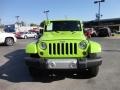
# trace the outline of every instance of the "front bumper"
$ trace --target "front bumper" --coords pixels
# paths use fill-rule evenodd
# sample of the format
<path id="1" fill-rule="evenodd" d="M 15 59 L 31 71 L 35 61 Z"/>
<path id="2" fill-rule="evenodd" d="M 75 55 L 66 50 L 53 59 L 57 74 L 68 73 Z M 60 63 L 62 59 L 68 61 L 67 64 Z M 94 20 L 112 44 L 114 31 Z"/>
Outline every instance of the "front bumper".
<path id="1" fill-rule="evenodd" d="M 40 58 L 37 58 L 27 57 L 26 56 L 25 61 L 28 67 L 32 67 L 40 69 L 86 69 L 91 67 L 95 67 L 101 65 L 102 64 L 102 60 L 101 57 L 93 59 L 84 58 L 83 60 L 76 60 L 76 61 L 73 66 L 72 68 L 70 65 L 70 68 L 65 66 L 65 65 L 72 64 L 68 62 L 69 63 L 66 63 L 62 62 L 62 67 L 61 68 L 57 67 L 52 68 L 54 67 L 50 68 L 49 65 L 48 60 L 44 60 Z M 55 62 L 56 64 L 56 65 L 60 66 L 60 65 Z M 63 65 L 64 64 L 64 67 Z"/>

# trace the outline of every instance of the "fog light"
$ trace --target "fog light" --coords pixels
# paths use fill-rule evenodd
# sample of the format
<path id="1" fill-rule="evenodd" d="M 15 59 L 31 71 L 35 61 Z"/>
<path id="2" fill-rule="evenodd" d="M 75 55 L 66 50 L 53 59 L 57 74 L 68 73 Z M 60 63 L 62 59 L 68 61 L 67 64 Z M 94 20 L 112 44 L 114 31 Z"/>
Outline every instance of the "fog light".
<path id="1" fill-rule="evenodd" d="M 76 63 L 72 62 L 70 65 L 70 68 L 76 68 L 76 66 L 77 68 Z"/>
<path id="2" fill-rule="evenodd" d="M 47 65 L 51 68 L 52 68 L 56 66 L 57 65 L 53 62 L 51 62 Z"/>

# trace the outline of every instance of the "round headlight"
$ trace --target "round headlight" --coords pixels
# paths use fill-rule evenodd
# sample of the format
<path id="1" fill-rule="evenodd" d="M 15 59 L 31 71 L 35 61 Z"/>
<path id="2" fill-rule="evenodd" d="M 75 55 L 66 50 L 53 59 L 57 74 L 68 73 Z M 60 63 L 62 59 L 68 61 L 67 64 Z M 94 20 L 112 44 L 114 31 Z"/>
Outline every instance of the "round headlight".
<path id="1" fill-rule="evenodd" d="M 87 47 L 87 42 L 86 41 L 82 41 L 79 43 L 79 47 L 82 49 L 86 49 Z"/>
<path id="2" fill-rule="evenodd" d="M 47 48 L 47 44 L 43 42 L 41 42 L 40 46 L 42 50 L 43 48 L 43 50 Z"/>

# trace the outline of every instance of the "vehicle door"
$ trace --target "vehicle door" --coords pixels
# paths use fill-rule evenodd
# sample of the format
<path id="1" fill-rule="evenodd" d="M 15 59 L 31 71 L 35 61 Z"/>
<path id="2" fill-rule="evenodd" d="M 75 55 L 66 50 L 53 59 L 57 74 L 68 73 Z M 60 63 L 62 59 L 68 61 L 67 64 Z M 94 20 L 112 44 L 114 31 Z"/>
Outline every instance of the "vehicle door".
<path id="1" fill-rule="evenodd" d="M 30 37 L 34 37 L 34 32 L 30 32 Z"/>
<path id="2" fill-rule="evenodd" d="M 0 33 L 0 43 L 3 43 L 4 41 L 4 35 L 1 31 Z"/>
<path id="3" fill-rule="evenodd" d="M 1 42 L 2 39 L 2 35 L 0 31 L 0 44 L 2 41 Z"/>
<path id="4" fill-rule="evenodd" d="M 32 37 L 32 33 L 30 32 L 28 32 L 29 37 Z"/>

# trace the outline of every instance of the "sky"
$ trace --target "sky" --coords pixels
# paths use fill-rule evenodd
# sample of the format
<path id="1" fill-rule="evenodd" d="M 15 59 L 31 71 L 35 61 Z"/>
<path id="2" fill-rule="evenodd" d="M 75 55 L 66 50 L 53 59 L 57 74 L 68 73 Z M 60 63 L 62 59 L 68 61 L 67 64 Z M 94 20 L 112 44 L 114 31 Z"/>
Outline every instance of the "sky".
<path id="1" fill-rule="evenodd" d="M 98 4 L 96 4 L 92 3 L 96 0 L 0 0 L 0 14 L 1 22 L 4 24 L 12 24 L 16 22 L 16 20 L 15 16 L 20 16 L 19 20 L 22 21 L 23 21 L 28 24 L 30 23 L 34 23 L 38 24 L 46 18 L 45 14 L 43 13 L 45 10 L 49 10 L 50 12 L 48 14 L 49 19 L 79 19 L 85 21 L 94 20 L 95 18 L 95 16 L 98 11 Z M 120 0 L 105 0 L 105 2 L 103 3 L 101 3 L 101 14 L 104 16 L 100 17 L 103 19 L 114 18 L 120 18 Z"/>

